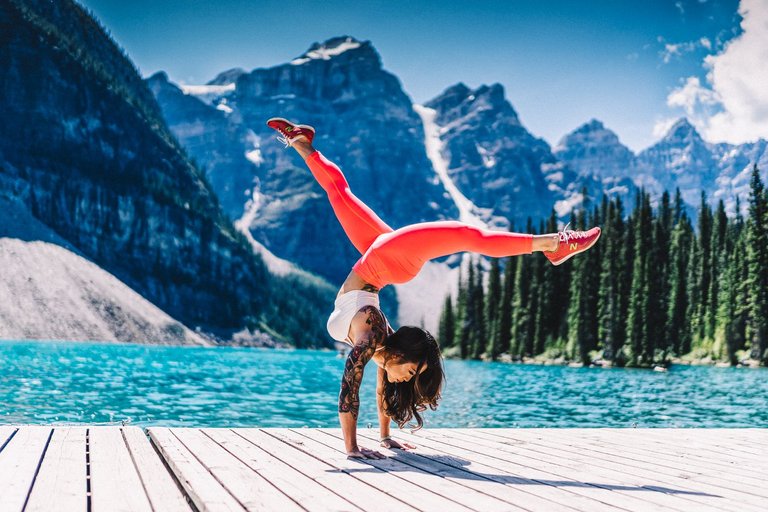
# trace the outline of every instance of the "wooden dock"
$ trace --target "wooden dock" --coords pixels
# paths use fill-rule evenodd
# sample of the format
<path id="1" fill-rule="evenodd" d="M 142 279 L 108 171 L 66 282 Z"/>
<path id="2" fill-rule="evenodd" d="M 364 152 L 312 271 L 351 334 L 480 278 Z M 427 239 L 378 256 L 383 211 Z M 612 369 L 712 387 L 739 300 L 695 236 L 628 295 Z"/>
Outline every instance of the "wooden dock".
<path id="1" fill-rule="evenodd" d="M 412 452 L 380 450 L 391 457 L 381 460 L 348 460 L 345 455 L 339 429 L 170 428 L 82 426 L 0 426 L 0 511 L 112 512 L 127 511 L 352 511 L 654 511 L 728 511 L 765 512 L 768 508 L 768 429 L 426 429 L 414 435 L 397 431 L 394 436 L 419 446 Z M 360 430 L 360 445 L 373 448 L 377 445 L 375 430 Z"/>

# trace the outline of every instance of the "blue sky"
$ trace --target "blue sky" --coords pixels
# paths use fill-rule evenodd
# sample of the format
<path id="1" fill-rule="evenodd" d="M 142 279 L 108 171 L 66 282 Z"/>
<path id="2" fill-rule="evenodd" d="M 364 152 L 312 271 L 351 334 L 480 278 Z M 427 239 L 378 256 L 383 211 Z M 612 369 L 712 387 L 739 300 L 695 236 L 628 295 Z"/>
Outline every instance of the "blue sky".
<path id="1" fill-rule="evenodd" d="M 146 76 L 163 69 L 177 83 L 204 83 L 227 68 L 241 67 L 247 70 L 284 63 L 303 53 L 311 43 L 344 34 L 371 41 L 381 55 L 385 68 L 399 76 L 407 93 L 417 102 L 425 102 L 459 80 L 472 87 L 495 82 L 501 83 L 525 126 L 534 134 L 555 145 L 561 136 L 594 117 L 601 120 L 635 151 L 653 144 L 663 123 L 683 113 L 667 105 L 668 96 L 693 76 L 705 83 L 704 57 L 721 51 L 726 43 L 740 34 L 739 0 L 516 0 L 479 2 L 399 0 L 374 2 L 238 0 L 201 1 L 197 0 L 78 0 L 98 17 Z"/>

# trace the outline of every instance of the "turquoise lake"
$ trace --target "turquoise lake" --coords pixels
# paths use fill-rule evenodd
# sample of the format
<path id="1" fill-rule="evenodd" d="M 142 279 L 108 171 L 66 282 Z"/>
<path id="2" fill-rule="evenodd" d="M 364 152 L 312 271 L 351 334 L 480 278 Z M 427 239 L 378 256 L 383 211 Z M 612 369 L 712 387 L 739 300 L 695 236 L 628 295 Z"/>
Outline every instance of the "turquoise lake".
<path id="1" fill-rule="evenodd" d="M 344 361 L 329 351 L 269 350 L 246 348 L 201 348 L 111 344 L 51 342 L 4 342 L 0 342 L 0 423 L 78 423 L 182 426 L 337 427 L 337 395 Z M 425 427 L 681 427 L 768 427 L 768 369 L 675 366 L 667 373 L 630 369 L 570 368 L 448 360 L 446 365 L 447 383 L 439 410 L 425 413 Z M 375 391 L 375 365 L 368 366 L 361 394 L 360 425 L 376 424 Z"/>

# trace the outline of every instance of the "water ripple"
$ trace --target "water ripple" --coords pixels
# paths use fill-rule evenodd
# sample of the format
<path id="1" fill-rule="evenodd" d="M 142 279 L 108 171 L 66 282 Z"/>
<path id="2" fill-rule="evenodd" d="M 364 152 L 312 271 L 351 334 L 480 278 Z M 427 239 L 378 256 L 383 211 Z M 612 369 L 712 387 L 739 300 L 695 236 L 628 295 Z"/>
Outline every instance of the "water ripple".
<path id="1" fill-rule="evenodd" d="M 52 342 L 0 342 L 0 421 L 7 423 L 71 423 L 191 426 L 334 427 L 338 425 L 336 405 L 344 361 L 330 352 L 228 348 L 211 348 Z M 583 369 L 552 366 L 529 366 L 458 361 L 446 361 L 447 384 L 439 411 L 425 413 L 428 427 L 702 427 L 768 427 L 768 369 L 676 367 L 665 373 L 626 369 Z M 375 395 L 375 371 L 370 366 L 361 393 L 360 425 L 376 424 Z"/>

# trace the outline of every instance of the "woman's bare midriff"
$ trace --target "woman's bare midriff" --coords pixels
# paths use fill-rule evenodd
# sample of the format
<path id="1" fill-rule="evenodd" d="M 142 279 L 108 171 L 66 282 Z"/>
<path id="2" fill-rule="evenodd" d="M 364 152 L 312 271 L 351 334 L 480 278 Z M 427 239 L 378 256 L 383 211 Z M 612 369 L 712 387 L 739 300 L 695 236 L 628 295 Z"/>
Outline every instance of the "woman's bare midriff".
<path id="1" fill-rule="evenodd" d="M 351 271 L 342 285 L 337 295 L 337 298 L 347 292 L 355 290 L 364 290 L 378 293 L 379 290 L 372 285 L 366 282 L 366 281 L 353 271 Z"/>

